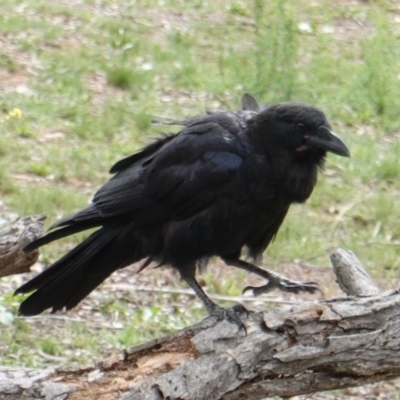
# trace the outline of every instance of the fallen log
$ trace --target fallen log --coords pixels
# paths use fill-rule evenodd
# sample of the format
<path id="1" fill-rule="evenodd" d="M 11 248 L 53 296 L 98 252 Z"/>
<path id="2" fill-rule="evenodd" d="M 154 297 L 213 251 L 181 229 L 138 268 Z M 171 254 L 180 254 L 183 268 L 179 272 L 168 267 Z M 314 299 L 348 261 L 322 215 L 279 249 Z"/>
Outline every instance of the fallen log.
<path id="1" fill-rule="evenodd" d="M 83 399 L 94 398 L 98 400 L 119 399 L 129 400 L 190 399 L 222 399 L 226 400 L 261 399 L 271 396 L 280 396 L 284 397 L 363 385 L 400 377 L 400 293 L 396 291 L 379 294 L 378 290 L 354 255 L 338 249 L 331 259 L 339 283 L 350 296 L 328 300 L 305 302 L 273 309 L 252 311 L 242 316 L 247 329 L 247 335 L 232 324 L 210 318 L 168 336 L 129 349 L 117 357 L 100 362 L 96 365 L 72 370 L 61 369 L 35 370 L 0 368 L 0 399 L 42 398 L 47 399 Z"/>

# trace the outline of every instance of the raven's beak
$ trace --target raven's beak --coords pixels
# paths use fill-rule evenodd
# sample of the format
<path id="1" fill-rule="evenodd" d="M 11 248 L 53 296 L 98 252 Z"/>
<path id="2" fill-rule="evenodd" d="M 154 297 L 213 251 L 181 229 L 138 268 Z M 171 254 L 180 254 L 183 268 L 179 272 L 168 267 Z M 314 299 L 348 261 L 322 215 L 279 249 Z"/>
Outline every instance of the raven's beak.
<path id="1" fill-rule="evenodd" d="M 320 135 L 316 136 L 309 136 L 306 138 L 308 146 L 315 148 L 328 151 L 338 155 L 346 157 L 350 157 L 350 151 L 340 137 L 331 131 L 326 127 L 320 127 L 319 130 Z"/>

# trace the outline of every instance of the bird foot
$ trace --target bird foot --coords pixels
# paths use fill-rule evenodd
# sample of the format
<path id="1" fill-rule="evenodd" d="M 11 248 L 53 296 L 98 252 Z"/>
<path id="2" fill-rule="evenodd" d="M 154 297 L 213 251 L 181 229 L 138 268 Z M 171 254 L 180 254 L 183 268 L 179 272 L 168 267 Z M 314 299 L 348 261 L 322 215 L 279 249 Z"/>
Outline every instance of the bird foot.
<path id="1" fill-rule="evenodd" d="M 240 314 L 246 313 L 246 317 L 249 314 L 246 308 L 240 304 L 238 304 L 231 308 L 224 308 L 219 306 L 215 304 L 209 312 L 210 316 L 216 317 L 219 320 L 225 320 L 238 326 L 239 330 L 244 330 L 245 334 L 247 334 L 247 330 L 240 317 Z"/>
<path id="2" fill-rule="evenodd" d="M 246 314 L 246 319 L 249 315 L 249 312 L 242 304 L 238 303 L 232 307 L 231 310 L 235 312 L 237 314 Z"/>
<path id="3" fill-rule="evenodd" d="M 306 292 L 310 293 L 314 293 L 317 291 L 321 291 L 318 284 L 315 282 L 309 281 L 305 282 L 293 281 L 276 274 L 273 278 L 271 278 L 267 284 L 259 287 L 249 286 L 245 287 L 242 293 L 244 293 L 249 290 L 253 291 L 253 296 L 258 296 L 262 294 L 267 293 L 274 289 L 278 289 L 285 292 L 292 293 Z"/>

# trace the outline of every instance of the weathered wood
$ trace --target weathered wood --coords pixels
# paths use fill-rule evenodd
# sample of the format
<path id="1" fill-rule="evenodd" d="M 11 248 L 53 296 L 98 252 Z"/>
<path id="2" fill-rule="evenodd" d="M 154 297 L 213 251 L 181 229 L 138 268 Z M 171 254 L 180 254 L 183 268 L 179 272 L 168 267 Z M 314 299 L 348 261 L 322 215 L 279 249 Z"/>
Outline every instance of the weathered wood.
<path id="1" fill-rule="evenodd" d="M 29 272 L 31 266 L 36 263 L 40 253 L 36 250 L 26 254 L 22 250 L 27 244 L 44 235 L 44 229 L 43 224 L 46 217 L 43 213 L 42 215 L 24 217 L 17 220 L 14 223 L 0 231 L 0 277 L 22 273 Z"/>
<path id="2" fill-rule="evenodd" d="M 38 370 L 27 368 L 10 368 L 0 367 L 0 400 L 17 399 L 36 399 L 40 398 L 47 399 L 58 399 L 62 400 L 67 398 L 69 392 L 73 389 L 64 384 L 51 381 L 47 379 L 54 374 L 55 370 L 50 368 L 48 369 Z"/>
<path id="3" fill-rule="evenodd" d="M 30 395 L 37 392 L 45 399 L 54 399 L 56 394 L 45 394 L 44 384 L 61 398 L 72 400 L 94 398 L 98 400 L 121 399 L 127 400 L 194 399 L 222 399 L 226 400 L 261 399 L 271 396 L 290 396 L 361 385 L 400 377 L 400 293 L 393 291 L 373 297 L 345 298 L 300 303 L 266 311 L 251 312 L 242 317 L 249 333 L 239 332 L 236 326 L 225 321 L 217 322 L 212 318 L 163 338 L 129 349 L 119 356 L 79 370 L 59 370 L 40 372 L 44 376 L 13 384 L 13 379 L 5 379 L 0 373 L 0 388 L 7 387 L 7 396 L 0 394 L 0 399 L 35 398 Z"/>
<path id="4" fill-rule="evenodd" d="M 331 262 L 337 279 L 336 281 L 341 289 L 348 295 L 360 297 L 367 296 L 374 296 L 379 294 L 379 290 L 361 263 L 351 251 L 346 251 L 342 249 L 339 249 L 331 255 Z"/>
<path id="5" fill-rule="evenodd" d="M 122 398 L 131 400 L 168 398 L 173 399 L 204 399 L 211 398 L 236 399 L 243 398 L 262 399 L 268 396 L 289 396 L 312 393 L 316 391 L 363 385 L 373 381 L 389 379 L 400 375 L 400 309 L 400 295 L 354 300 L 345 299 L 303 304 L 272 311 L 252 314 L 246 323 L 249 332 L 247 337 L 238 334 L 232 325 L 224 322 L 197 334 L 190 339 L 197 357 L 184 363 L 178 367 L 151 379 L 140 382 Z"/>

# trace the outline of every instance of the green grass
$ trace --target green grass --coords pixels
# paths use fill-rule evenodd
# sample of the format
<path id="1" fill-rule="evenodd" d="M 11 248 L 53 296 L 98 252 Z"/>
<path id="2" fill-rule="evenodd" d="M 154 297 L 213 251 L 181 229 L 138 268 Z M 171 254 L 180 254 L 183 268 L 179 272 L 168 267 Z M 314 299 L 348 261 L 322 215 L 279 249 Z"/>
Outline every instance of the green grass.
<path id="1" fill-rule="evenodd" d="M 308 259 L 323 254 L 312 262 L 322 267 L 329 267 L 328 250 L 337 246 L 353 249 L 380 283 L 389 284 L 399 275 L 400 263 L 400 116 L 399 70 L 400 59 L 398 11 L 387 2 L 333 2 L 238 0 L 229 3 L 221 1 L 145 0 L 137 2 L 104 0 L 100 2 L 87 0 L 74 7 L 63 1 L 49 4 L 39 0 L 25 0 L 23 8 L 14 1 L 6 0 L 0 4 L 0 26 L 5 37 L 0 54 L 0 191 L 2 202 L 20 215 L 47 213 L 49 225 L 59 217 L 84 206 L 97 188 L 109 178 L 108 170 L 115 161 L 133 152 L 157 136 L 159 129 L 150 123 L 153 116 L 182 118 L 201 113 L 205 107 L 237 108 L 243 92 L 249 92 L 268 103 L 293 100 L 316 104 L 326 112 L 334 130 L 341 135 L 351 149 L 352 158 L 348 160 L 331 155 L 313 195 L 307 204 L 293 207 L 273 245 L 268 250 L 264 261 L 277 270 L 282 263 Z M 131 304 L 134 293 L 97 300 L 93 314 L 116 325 L 114 330 L 86 323 L 87 313 L 79 322 L 56 320 L 57 333 L 39 328 L 36 320 L 15 319 L 10 326 L 1 326 L 0 352 L 3 364 L 45 365 L 51 362 L 40 354 L 63 358 L 66 365 L 92 361 L 112 352 L 185 326 L 205 315 L 196 302 L 184 296 L 159 294 L 156 289 L 150 300 Z M 212 293 L 236 295 L 240 293 L 245 275 L 231 273 L 216 277 L 208 272 L 204 279 Z M 42 261 L 47 264 L 55 260 L 71 245 L 79 242 L 80 236 L 42 249 Z M 20 300 L 9 295 L 18 283 L 7 278 L 0 288 L 4 306 L 15 314 Z"/>

